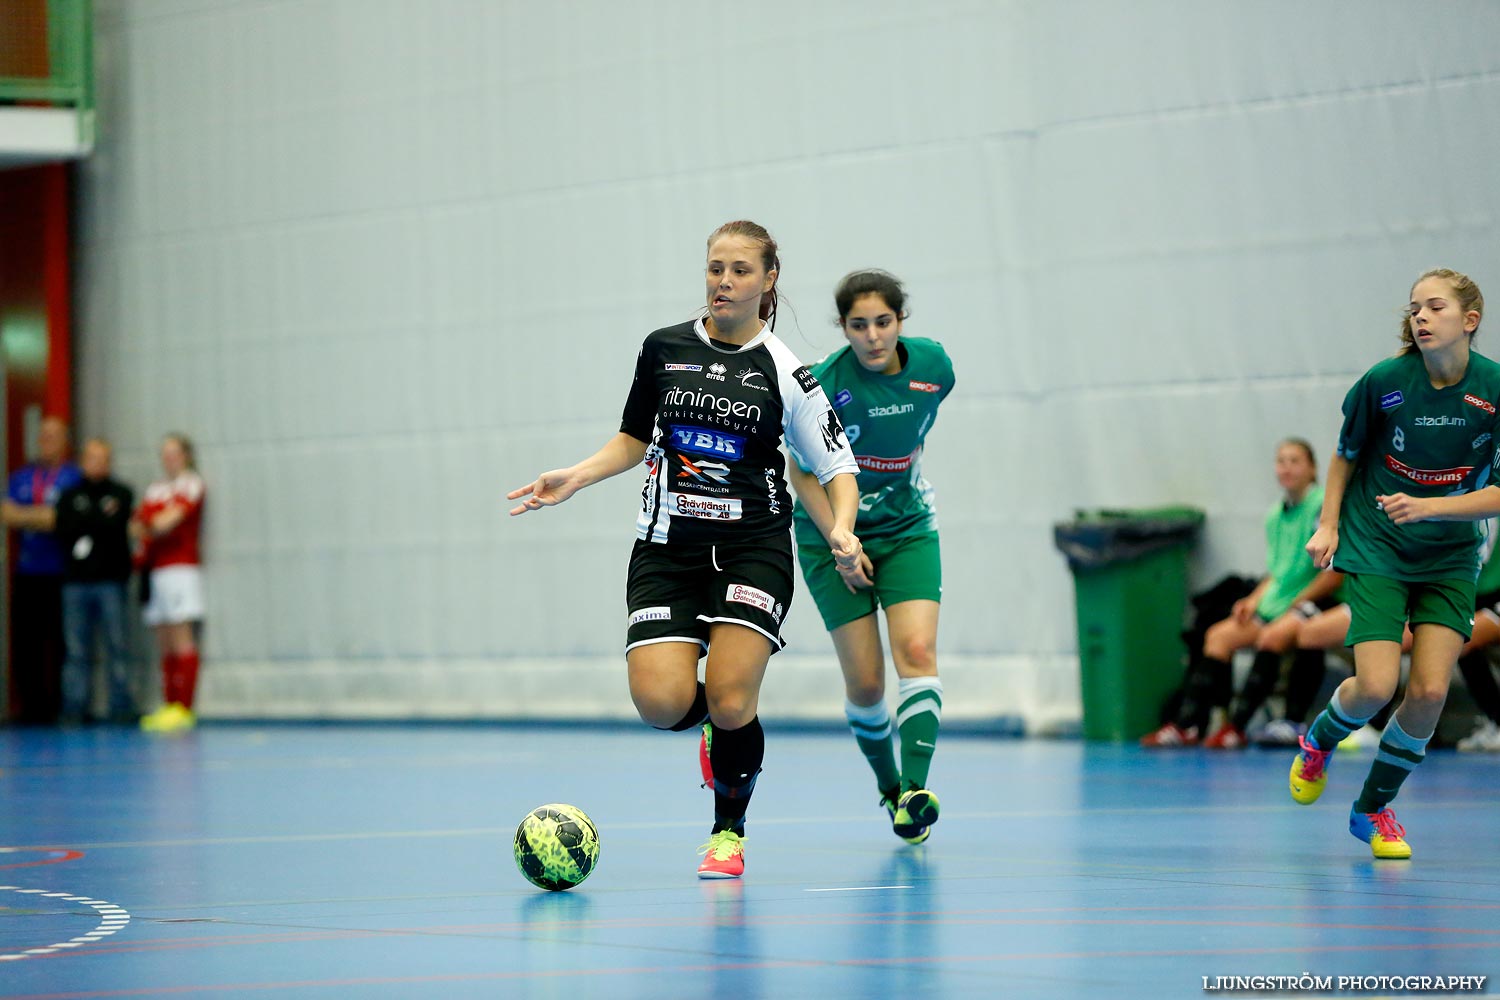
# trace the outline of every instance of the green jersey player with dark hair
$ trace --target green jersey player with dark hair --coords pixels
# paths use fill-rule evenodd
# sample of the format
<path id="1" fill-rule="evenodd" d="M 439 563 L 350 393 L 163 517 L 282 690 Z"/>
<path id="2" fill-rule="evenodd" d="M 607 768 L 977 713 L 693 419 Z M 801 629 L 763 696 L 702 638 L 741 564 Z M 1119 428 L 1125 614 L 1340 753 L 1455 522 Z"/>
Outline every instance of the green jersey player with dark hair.
<path id="1" fill-rule="evenodd" d="M 939 812 L 938 798 L 926 786 L 941 719 L 942 693 L 935 653 L 941 591 L 941 564 L 932 490 L 920 472 L 924 440 L 954 382 L 952 363 L 937 341 L 901 335 L 907 294 L 899 281 L 886 271 L 864 270 L 845 276 L 834 294 L 840 326 L 849 343 L 811 366 L 843 423 L 857 465 L 860 500 L 855 529 L 865 549 L 858 564 L 842 568 L 827 554 L 831 512 L 825 493 L 800 460 L 792 463 L 790 478 L 798 496 L 794 523 L 800 567 L 834 643 L 845 678 L 847 722 L 871 767 L 895 833 L 913 844 L 925 841 Z M 899 766 L 885 696 L 885 671 L 876 608 L 884 607 L 898 682 Z"/>
<path id="2" fill-rule="evenodd" d="M 1408 622 L 1413 633 L 1410 677 L 1405 697 L 1385 728 L 1374 763 L 1350 813 L 1349 830 L 1380 858 L 1409 859 L 1412 851 L 1389 805 L 1407 776 L 1421 763 L 1444 703 L 1455 661 L 1472 632 L 1482 536 L 1478 521 L 1500 512 L 1500 491 L 1493 482 L 1500 459 L 1496 438 L 1500 430 L 1500 365 L 1470 349 L 1483 314 L 1483 296 L 1470 277 L 1441 268 L 1424 273 L 1413 286 L 1399 354 L 1372 367 L 1347 394 L 1337 452 L 1330 465 L 1320 523 L 1307 548 L 1317 565 L 1346 572 L 1351 620 L 1346 642 L 1355 652 L 1355 675 L 1343 682 L 1302 741 L 1288 778 L 1293 799 L 1305 805 L 1316 800 L 1325 786 L 1328 757 L 1341 740 L 1372 717 L 1395 695 L 1403 628 Z"/>

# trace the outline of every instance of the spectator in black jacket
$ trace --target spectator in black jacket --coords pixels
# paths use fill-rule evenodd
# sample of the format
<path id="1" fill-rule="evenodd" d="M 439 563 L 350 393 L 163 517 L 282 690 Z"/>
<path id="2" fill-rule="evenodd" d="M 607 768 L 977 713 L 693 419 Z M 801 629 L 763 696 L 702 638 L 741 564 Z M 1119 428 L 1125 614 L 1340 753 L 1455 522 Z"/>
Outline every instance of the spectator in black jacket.
<path id="1" fill-rule="evenodd" d="M 127 529 L 135 498 L 130 488 L 111 478 L 111 447 L 104 439 L 94 438 L 85 442 L 80 461 L 84 481 L 62 492 L 56 506 L 56 537 L 66 554 L 62 595 L 66 658 L 63 670 L 63 723 L 77 723 L 88 720 L 93 688 L 93 654 L 97 638 L 102 640 L 109 683 L 109 719 L 134 722 L 137 713 L 130 687 L 126 632 L 127 583 L 133 566 Z"/>

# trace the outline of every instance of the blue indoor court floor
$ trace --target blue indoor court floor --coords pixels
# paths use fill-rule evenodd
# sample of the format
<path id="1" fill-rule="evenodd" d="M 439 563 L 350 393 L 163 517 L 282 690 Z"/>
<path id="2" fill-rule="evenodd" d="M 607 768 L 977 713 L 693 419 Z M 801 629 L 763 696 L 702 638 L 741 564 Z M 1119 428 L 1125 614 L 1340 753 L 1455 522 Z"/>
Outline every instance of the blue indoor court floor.
<path id="1" fill-rule="evenodd" d="M 181 737 L 152 737 L 124 729 L 0 730 L 0 996 L 30 1000 L 103 997 L 524 998 L 1204 997 L 1203 976 L 1500 975 L 1500 758 L 1434 752 L 1395 805 L 1416 853 L 1413 862 L 1375 862 L 1344 828 L 1370 753 L 1335 758 L 1328 793 L 1312 808 L 1293 805 L 1285 789 L 1290 752 L 1145 752 L 1134 747 L 951 736 L 940 744 L 932 779 L 946 809 L 928 844 L 911 849 L 892 837 L 864 762 L 847 734 L 772 731 L 748 829 L 747 876 L 742 882 L 699 882 L 694 873 L 712 802 L 697 785 L 696 736 L 620 726 L 208 725 Z M 510 835 L 528 808 L 559 800 L 583 806 L 601 828 L 601 863 L 589 881 L 569 893 L 545 894 L 524 883 L 511 861 Z"/>

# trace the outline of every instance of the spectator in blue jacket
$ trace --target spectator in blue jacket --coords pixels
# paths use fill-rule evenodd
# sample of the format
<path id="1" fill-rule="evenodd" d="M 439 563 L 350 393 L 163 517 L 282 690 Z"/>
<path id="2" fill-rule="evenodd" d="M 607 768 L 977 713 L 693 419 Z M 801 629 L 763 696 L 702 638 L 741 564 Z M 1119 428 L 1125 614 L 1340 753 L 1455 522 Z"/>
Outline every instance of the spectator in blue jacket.
<path id="1" fill-rule="evenodd" d="M 55 506 L 61 493 L 82 480 L 81 470 L 66 460 L 69 443 L 68 424 L 58 417 L 46 417 L 39 425 L 36 442 L 36 459 L 9 475 L 5 500 L 0 503 L 0 519 L 6 528 L 19 532 L 19 554 L 10 605 L 11 658 L 10 663 L 12 716 L 18 722 L 46 724 L 57 721 L 61 698 L 60 671 L 63 656 L 61 588 L 66 555 L 54 536 Z"/>

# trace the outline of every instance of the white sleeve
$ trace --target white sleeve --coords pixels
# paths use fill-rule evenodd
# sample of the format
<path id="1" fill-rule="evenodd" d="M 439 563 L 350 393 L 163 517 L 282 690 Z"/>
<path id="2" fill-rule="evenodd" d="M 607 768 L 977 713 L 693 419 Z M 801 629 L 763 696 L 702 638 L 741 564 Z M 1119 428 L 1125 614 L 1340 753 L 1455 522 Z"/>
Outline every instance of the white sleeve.
<path id="1" fill-rule="evenodd" d="M 818 381 L 805 366 L 801 366 L 790 352 L 784 349 L 776 352 L 778 376 L 783 403 L 783 436 L 793 459 L 802 468 L 814 475 L 822 486 L 839 473 L 858 474 L 858 468 L 838 416 Z"/>

